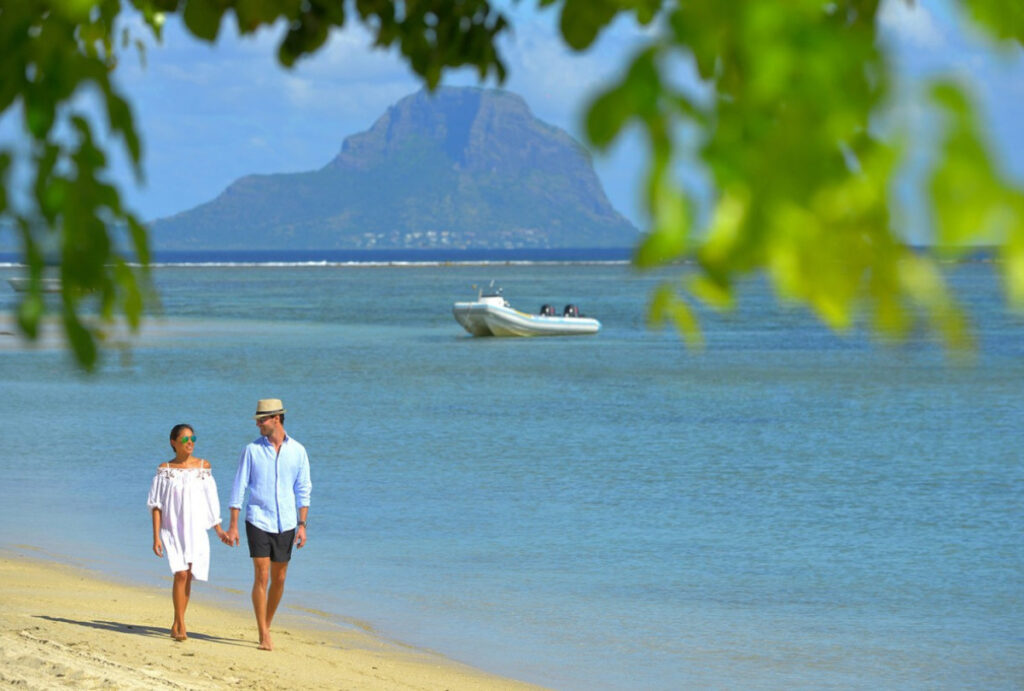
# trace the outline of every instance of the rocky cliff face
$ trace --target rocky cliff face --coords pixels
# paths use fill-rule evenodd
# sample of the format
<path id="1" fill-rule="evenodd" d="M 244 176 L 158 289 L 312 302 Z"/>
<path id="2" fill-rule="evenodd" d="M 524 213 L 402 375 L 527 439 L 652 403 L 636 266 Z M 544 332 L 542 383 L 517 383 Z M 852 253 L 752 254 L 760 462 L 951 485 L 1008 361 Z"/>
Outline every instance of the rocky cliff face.
<path id="1" fill-rule="evenodd" d="M 565 132 L 535 119 L 521 98 L 505 91 L 470 88 L 442 88 L 433 94 L 421 90 L 390 107 L 368 131 L 346 138 L 338 155 L 321 170 L 289 175 L 250 176 L 237 181 L 212 202 L 153 224 L 156 247 L 260 248 L 281 246 L 296 249 L 438 247 L 628 247 L 635 242 L 637 230 L 610 206 L 585 150 Z"/>

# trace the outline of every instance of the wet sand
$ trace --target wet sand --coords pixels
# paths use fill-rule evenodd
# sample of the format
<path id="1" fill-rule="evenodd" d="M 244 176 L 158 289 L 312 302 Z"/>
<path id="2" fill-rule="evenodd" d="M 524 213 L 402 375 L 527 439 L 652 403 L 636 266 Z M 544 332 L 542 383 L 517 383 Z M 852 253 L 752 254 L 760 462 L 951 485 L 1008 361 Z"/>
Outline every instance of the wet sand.
<path id="1" fill-rule="evenodd" d="M 134 689 L 173 688 L 206 689 L 240 688 L 253 689 L 529 689 L 538 687 L 492 676 L 437 655 L 379 638 L 357 626 L 341 627 L 313 613 L 279 611 L 274 623 L 274 652 L 258 651 L 253 617 L 245 611 L 215 606 L 199 581 L 194 585 L 186 619 L 189 640 L 177 643 L 169 636 L 172 619 L 169 578 L 167 588 L 140 587 L 109 582 L 88 571 L 38 559 L 31 548 L 0 550 L 0 685 L 32 689 L 67 687 Z M 238 595 L 248 602 L 248 593 Z"/>

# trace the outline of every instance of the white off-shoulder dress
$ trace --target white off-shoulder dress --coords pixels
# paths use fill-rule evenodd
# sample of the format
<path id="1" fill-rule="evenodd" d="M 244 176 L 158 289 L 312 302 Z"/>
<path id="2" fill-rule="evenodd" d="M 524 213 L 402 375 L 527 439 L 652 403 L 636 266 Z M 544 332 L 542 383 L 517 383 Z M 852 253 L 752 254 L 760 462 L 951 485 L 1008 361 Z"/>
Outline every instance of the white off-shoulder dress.
<path id="1" fill-rule="evenodd" d="M 191 563 L 193 576 L 198 580 L 207 581 L 208 577 L 210 557 L 208 530 L 221 523 L 220 506 L 215 481 L 209 468 L 172 468 L 162 464 L 158 469 L 152 483 L 147 502 L 150 509 L 159 508 L 161 512 L 160 534 L 172 573 L 187 570 Z"/>

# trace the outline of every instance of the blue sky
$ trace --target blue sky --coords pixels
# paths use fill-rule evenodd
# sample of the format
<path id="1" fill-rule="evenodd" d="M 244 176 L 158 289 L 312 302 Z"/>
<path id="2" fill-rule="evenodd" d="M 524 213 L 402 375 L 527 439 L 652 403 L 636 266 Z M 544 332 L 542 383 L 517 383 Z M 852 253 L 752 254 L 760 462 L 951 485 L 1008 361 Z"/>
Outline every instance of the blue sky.
<path id="1" fill-rule="evenodd" d="M 368 129 L 392 104 L 423 87 L 394 51 L 374 50 L 369 34 L 356 24 L 335 35 L 321 51 L 286 71 L 274 61 L 280 30 L 268 29 L 253 37 L 239 38 L 232 22 L 225 22 L 220 39 L 212 46 L 190 39 L 175 19 L 167 23 L 163 44 L 148 48 L 145 69 L 132 54 L 119 67 L 118 80 L 132 96 L 146 147 L 146 183 L 144 189 L 131 191 L 127 196 L 145 219 L 166 216 L 208 200 L 245 174 L 303 171 L 322 167 L 338 153 L 345 137 Z M 581 116 L 588 98 L 606 78 L 613 77 L 642 37 L 642 31 L 627 21 L 618 22 L 587 54 L 572 54 L 556 36 L 557 14 L 514 8 L 515 34 L 502 42 L 502 51 L 510 72 L 503 87 L 523 96 L 536 116 L 579 137 Z M 636 209 L 636 179 L 642 165 L 640 141 L 634 135 L 595 162 L 614 206 L 632 218 Z M 447 75 L 444 84 L 478 85 L 475 71 L 465 70 Z"/>
<path id="2" fill-rule="evenodd" d="M 225 22 L 219 40 L 212 45 L 189 38 L 175 17 L 166 24 L 163 43 L 149 45 L 144 68 L 133 52 L 125 52 L 115 77 L 134 104 L 137 124 L 144 141 L 146 180 L 138 187 L 126 177 L 125 199 L 146 220 L 172 215 L 212 199 L 236 179 L 247 174 L 304 171 L 322 167 L 337 154 L 345 137 L 368 129 L 389 106 L 422 86 L 394 51 L 373 50 L 369 35 L 356 23 L 336 34 L 320 52 L 286 71 L 274 60 L 281 29 L 266 29 L 254 37 L 238 38 L 232 19 Z M 998 55 L 956 15 L 948 0 L 918 0 L 910 7 L 902 0 L 887 0 L 880 19 L 884 38 L 894 46 L 905 84 L 899 91 L 901 116 L 914 123 L 919 117 L 912 86 L 921 76 L 940 72 L 953 73 L 971 85 L 983 103 L 993 145 L 1010 173 L 1024 179 L 1024 52 L 1017 48 Z M 646 31 L 628 21 L 619 21 L 587 52 L 579 55 L 566 49 L 557 35 L 557 14 L 526 2 L 510 6 L 516 31 L 500 45 L 510 72 L 504 87 L 523 96 L 536 116 L 581 138 L 581 118 L 588 101 L 605 80 L 616 76 Z M 646 155 L 641 138 L 628 134 L 609 153 L 595 156 L 596 169 L 614 206 L 638 225 L 644 225 L 639 196 Z M 446 78 L 448 84 L 477 84 L 474 72 L 459 72 Z"/>

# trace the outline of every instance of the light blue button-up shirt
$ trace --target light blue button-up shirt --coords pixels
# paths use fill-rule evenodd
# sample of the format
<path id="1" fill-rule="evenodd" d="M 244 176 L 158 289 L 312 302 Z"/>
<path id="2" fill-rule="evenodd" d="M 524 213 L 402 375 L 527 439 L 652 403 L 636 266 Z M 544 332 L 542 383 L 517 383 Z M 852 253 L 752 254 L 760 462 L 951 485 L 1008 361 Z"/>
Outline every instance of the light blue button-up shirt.
<path id="1" fill-rule="evenodd" d="M 297 508 L 308 507 L 312 488 L 308 458 L 305 448 L 293 438 L 286 436 L 278 453 L 267 438 L 262 436 L 245 447 L 240 457 L 228 507 L 241 509 L 247 489 L 249 494 L 246 515 L 246 521 L 267 532 L 280 533 L 297 527 Z"/>

